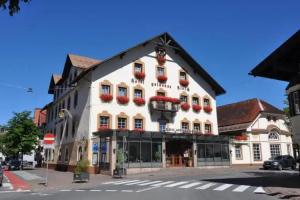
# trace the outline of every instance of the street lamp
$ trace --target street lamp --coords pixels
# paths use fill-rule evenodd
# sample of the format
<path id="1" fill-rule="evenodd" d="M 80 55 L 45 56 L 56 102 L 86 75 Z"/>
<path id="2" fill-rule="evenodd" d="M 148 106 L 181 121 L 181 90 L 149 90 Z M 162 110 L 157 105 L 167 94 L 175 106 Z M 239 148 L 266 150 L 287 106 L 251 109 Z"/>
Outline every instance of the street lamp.
<path id="1" fill-rule="evenodd" d="M 72 115 L 70 111 L 66 109 L 65 110 L 64 108 L 60 110 L 58 115 L 60 119 L 65 119 L 65 121 L 62 135 L 60 141 L 58 152 L 58 154 L 60 154 L 61 148 L 65 133 L 66 129 L 66 127 L 68 119 L 72 119 L 73 116 Z M 67 118 L 66 116 L 65 114 L 67 114 Z"/>

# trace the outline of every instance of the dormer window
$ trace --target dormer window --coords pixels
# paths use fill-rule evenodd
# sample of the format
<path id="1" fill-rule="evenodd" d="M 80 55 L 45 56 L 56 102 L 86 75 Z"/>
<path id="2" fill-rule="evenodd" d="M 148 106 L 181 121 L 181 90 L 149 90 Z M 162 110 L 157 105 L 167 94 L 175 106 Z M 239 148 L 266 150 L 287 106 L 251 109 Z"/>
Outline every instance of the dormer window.
<path id="1" fill-rule="evenodd" d="M 277 131 L 271 131 L 269 134 L 268 138 L 270 139 L 268 140 L 279 140 L 279 133 L 278 135 Z"/>

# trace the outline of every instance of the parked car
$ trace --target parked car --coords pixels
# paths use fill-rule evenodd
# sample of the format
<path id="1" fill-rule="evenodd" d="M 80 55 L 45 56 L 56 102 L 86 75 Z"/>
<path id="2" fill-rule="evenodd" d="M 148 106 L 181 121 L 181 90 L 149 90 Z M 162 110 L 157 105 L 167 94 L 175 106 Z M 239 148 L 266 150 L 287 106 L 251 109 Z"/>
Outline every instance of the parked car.
<path id="1" fill-rule="evenodd" d="M 14 159 L 12 161 L 11 159 L 8 163 L 8 169 L 11 170 L 20 170 L 21 168 L 21 161 Z"/>
<path id="2" fill-rule="evenodd" d="M 3 178 L 3 169 L 1 163 L 0 164 L 0 188 L 2 186 Z"/>
<path id="3" fill-rule="evenodd" d="M 266 161 L 263 164 L 263 168 L 266 169 L 275 169 L 280 170 L 290 168 L 294 170 L 295 169 L 296 169 L 297 164 L 295 159 L 292 156 L 288 155 L 279 155 L 281 156 L 276 156 L 274 159 Z"/>

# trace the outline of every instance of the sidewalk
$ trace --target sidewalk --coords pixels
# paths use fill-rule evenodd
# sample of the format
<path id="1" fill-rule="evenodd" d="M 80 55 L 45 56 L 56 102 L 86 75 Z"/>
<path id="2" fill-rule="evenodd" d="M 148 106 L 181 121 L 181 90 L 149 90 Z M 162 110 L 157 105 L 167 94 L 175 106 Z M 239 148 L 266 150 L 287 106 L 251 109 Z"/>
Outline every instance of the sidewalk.
<path id="1" fill-rule="evenodd" d="M 38 192 L 39 191 L 50 191 L 66 189 L 78 189 L 94 187 L 101 184 L 103 182 L 108 181 L 113 179 L 109 176 L 97 174 L 98 175 L 92 174 L 90 174 L 90 181 L 86 183 L 73 183 L 73 173 L 71 172 L 62 172 L 49 169 L 48 174 L 48 184 L 49 185 L 45 186 L 45 177 L 46 169 L 42 168 L 36 168 L 38 169 L 30 170 L 18 171 L 14 171 L 15 174 L 27 182 L 30 186 L 32 191 Z"/>

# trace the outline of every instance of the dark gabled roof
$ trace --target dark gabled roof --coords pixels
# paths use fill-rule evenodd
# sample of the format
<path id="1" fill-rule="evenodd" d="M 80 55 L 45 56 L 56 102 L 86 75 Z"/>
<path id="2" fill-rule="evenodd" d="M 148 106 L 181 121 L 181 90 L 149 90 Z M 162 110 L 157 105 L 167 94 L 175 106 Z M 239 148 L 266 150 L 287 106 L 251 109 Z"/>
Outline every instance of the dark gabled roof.
<path id="1" fill-rule="evenodd" d="M 226 92 L 221 85 L 218 84 L 203 68 L 203 67 L 192 58 L 185 49 L 183 49 L 179 43 L 177 43 L 169 33 L 165 32 L 165 33 L 160 34 L 150 39 L 136 45 L 126 50 L 121 52 L 116 55 L 102 61 L 101 63 L 93 65 L 86 70 L 81 73 L 76 80 L 77 81 L 90 71 L 95 69 L 96 68 L 117 57 L 122 57 L 129 51 L 140 46 L 144 46 L 151 42 L 152 41 L 158 38 L 163 38 L 167 41 L 170 41 L 169 45 L 176 48 L 175 49 L 176 53 L 180 55 L 182 58 L 186 60 L 195 71 L 197 73 L 206 81 L 207 81 L 214 91 L 215 91 L 216 95 L 220 95 L 225 93 Z"/>
<path id="2" fill-rule="evenodd" d="M 266 113 L 284 115 L 284 112 L 281 110 L 262 100 L 256 98 L 252 98 L 254 99 L 251 99 L 235 103 L 225 105 L 217 107 L 218 125 L 219 127 L 230 126 L 234 125 L 251 123 L 255 120 L 260 113 Z"/>
<path id="3" fill-rule="evenodd" d="M 50 83 L 49 85 L 48 92 L 49 94 L 53 94 L 54 90 L 54 86 L 60 81 L 62 77 L 61 75 L 53 74 L 51 77 Z"/>
<path id="4" fill-rule="evenodd" d="M 299 66 L 300 50 L 300 30 L 299 30 L 293 35 L 285 42 L 278 48 L 267 57 L 253 69 L 249 74 L 255 76 L 259 76 L 279 80 L 286 81 L 290 81 L 294 75 L 300 72 Z"/>

